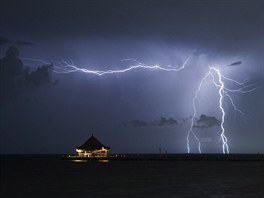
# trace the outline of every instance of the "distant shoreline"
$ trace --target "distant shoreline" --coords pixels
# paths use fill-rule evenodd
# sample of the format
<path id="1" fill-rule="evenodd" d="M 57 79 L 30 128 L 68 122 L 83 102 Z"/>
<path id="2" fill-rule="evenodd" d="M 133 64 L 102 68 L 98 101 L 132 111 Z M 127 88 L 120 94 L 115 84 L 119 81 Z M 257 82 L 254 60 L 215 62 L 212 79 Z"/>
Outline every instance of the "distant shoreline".
<path id="1" fill-rule="evenodd" d="M 95 160 L 107 160 L 114 161 L 119 160 L 119 161 L 123 160 L 130 161 L 128 160 L 138 161 L 143 160 L 164 161 L 264 161 L 264 154 L 111 154 L 110 156 L 106 157 L 81 157 L 70 155 L 64 155 L 60 158 L 63 160 L 88 160 L 86 161 Z"/>

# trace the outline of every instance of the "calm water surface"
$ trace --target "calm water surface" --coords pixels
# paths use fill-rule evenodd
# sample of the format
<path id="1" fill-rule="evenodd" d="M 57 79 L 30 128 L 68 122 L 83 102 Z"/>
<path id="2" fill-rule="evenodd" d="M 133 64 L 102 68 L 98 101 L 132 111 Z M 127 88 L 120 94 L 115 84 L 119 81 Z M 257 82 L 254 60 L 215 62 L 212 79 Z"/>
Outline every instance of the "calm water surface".
<path id="1" fill-rule="evenodd" d="M 210 197 L 214 198 L 237 197 L 255 197 L 257 198 L 264 197 L 264 162 L 249 162 L 245 161 L 237 162 L 231 162 L 219 161 L 215 162 L 193 161 L 120 161 L 102 162 L 92 161 L 88 162 L 76 161 L 66 161 L 60 160 L 60 156 L 48 155 L 40 156 L 23 155 L 19 156 L 1 156 L 1 197 L 41 197 L 107 197 L 183 197 L 187 198 L 192 197 Z"/>

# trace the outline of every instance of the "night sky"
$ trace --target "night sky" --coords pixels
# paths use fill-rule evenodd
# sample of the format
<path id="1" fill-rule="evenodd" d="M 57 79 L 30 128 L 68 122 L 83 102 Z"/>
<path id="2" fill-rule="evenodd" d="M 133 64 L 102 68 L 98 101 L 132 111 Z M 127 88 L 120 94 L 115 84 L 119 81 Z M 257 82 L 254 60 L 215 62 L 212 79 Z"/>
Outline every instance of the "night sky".
<path id="1" fill-rule="evenodd" d="M 153 153 L 163 152 L 174 153 L 186 153 L 186 136 L 191 124 L 193 112 L 192 100 L 201 80 L 208 70 L 208 66 L 217 67 L 224 76 L 244 83 L 255 90 L 249 93 L 231 93 L 234 103 L 244 114 L 235 111 L 227 97 L 224 98 L 223 105 L 226 114 L 224 127 L 226 131 L 230 153 L 264 153 L 264 104 L 264 2 L 260 0 L 235 0 L 229 1 L 221 0 L 168 0 L 162 1 L 152 0 L 113 0 L 109 1 L 103 0 L 76 1 L 70 0 L 2 0 L 0 9 L 1 89 L 0 129 L 1 139 L 1 153 L 74 153 L 75 147 L 79 146 L 93 134 L 106 145 L 111 147 L 112 152 Z M 201 142 L 202 152 L 222 152 L 219 137 L 221 112 L 218 106 L 219 97 L 218 90 L 209 78 L 202 87 L 196 102 L 197 111 L 194 130 Z M 100 76 L 79 72 L 64 74 L 54 72 L 57 64 L 63 60 L 73 62 L 75 66 L 92 70 L 114 70 L 127 68 L 135 63 L 123 59 L 134 59 L 147 65 L 157 65 L 168 68 L 181 66 L 190 57 L 184 69 L 177 72 L 170 72 L 155 70 L 136 69 L 125 73 L 111 74 Z M 191 152 L 197 152 L 197 142 L 191 139 Z M 225 81 L 225 85 L 232 89 L 238 88 L 234 82 Z"/>

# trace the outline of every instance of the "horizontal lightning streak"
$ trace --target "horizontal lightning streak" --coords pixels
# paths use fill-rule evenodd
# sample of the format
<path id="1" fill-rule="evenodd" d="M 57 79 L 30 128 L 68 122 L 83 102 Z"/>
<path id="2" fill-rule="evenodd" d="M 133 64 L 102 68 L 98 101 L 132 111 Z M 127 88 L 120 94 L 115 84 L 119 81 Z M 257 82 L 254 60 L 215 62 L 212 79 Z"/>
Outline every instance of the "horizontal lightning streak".
<path id="1" fill-rule="evenodd" d="M 163 67 L 156 65 L 153 66 L 145 65 L 133 59 L 126 59 L 123 61 L 127 61 L 131 60 L 137 63 L 137 65 L 131 66 L 127 68 L 123 69 L 115 70 L 108 70 L 104 71 L 96 70 L 91 70 L 84 68 L 80 68 L 74 65 L 67 62 L 68 61 L 63 61 L 61 62 L 61 66 L 56 66 L 54 72 L 57 73 L 66 73 L 81 72 L 98 75 L 101 76 L 107 74 L 123 73 L 127 72 L 131 70 L 140 69 L 138 68 L 149 69 L 160 70 L 170 72 L 177 72 L 183 69 L 184 69 L 190 58 L 190 56 L 183 64 L 181 67 L 177 68 L 171 68 Z"/>

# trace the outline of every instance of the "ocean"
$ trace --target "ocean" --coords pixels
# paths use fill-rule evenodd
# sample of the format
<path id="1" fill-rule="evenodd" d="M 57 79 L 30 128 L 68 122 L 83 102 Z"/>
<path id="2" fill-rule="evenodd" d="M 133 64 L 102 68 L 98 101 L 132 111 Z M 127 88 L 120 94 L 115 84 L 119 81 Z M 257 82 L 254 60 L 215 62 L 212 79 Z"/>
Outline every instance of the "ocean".
<path id="1" fill-rule="evenodd" d="M 75 198 L 82 197 L 181 197 L 187 198 L 196 197 L 226 198 L 241 197 L 249 198 L 254 197 L 259 198 L 264 196 L 264 161 L 124 161 L 77 161 L 61 160 L 59 155 L 1 155 L 1 198 L 19 198 L 23 197 L 46 198 L 50 197 L 59 198 L 71 197 Z"/>

